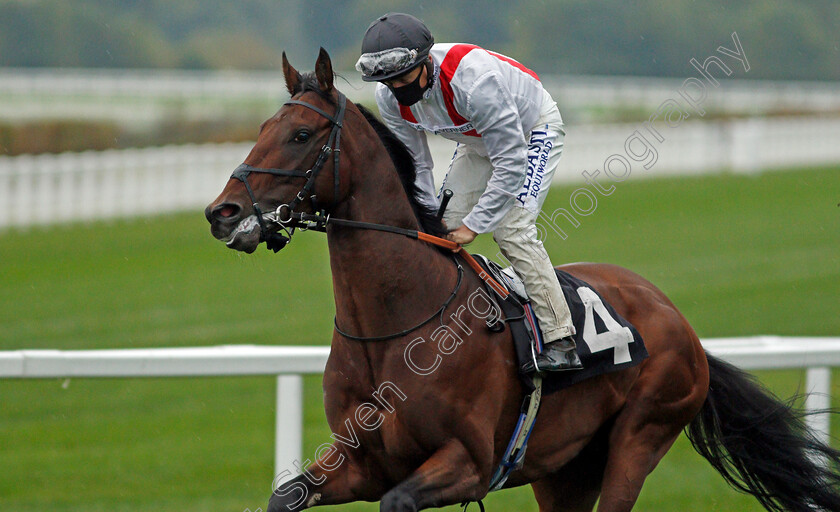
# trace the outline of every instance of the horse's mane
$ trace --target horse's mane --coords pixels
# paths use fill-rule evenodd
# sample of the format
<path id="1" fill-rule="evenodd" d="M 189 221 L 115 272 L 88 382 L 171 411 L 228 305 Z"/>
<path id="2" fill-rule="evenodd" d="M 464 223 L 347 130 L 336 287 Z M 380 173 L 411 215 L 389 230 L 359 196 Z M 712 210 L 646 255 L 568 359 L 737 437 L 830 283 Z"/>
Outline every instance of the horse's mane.
<path id="1" fill-rule="evenodd" d="M 423 231 L 436 236 L 444 236 L 449 232 L 438 218 L 434 210 L 420 202 L 419 198 L 422 193 L 416 184 L 416 169 L 414 160 L 408 149 L 387 126 L 382 123 L 376 116 L 363 106 L 355 104 L 382 142 L 395 166 L 399 177 L 417 219 Z M 320 97 L 335 105 L 334 100 L 320 89 L 315 73 L 306 73 L 301 75 L 299 85 L 293 94 L 310 91 L 317 93 Z"/>
<path id="2" fill-rule="evenodd" d="M 416 216 L 424 232 L 437 236 L 444 236 L 449 232 L 437 217 L 436 211 L 420 202 L 419 198 L 422 193 L 416 183 L 416 169 L 414 159 L 406 146 L 396 136 L 392 131 L 366 108 L 357 104 L 357 106 L 376 133 L 386 148 L 396 168 L 401 181 Z"/>

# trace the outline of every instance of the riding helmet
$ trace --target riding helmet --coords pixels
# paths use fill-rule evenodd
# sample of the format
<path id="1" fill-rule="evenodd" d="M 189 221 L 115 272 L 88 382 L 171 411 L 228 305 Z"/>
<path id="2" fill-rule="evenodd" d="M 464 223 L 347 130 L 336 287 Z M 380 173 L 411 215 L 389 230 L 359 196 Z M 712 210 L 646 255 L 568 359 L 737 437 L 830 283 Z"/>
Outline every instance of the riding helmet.
<path id="1" fill-rule="evenodd" d="M 435 40 L 430 31 L 422 21 L 411 15 L 402 13 L 389 13 L 380 17 L 369 26 L 363 38 L 360 57 L 356 64 L 356 69 L 362 73 L 362 79 L 369 82 L 387 80 L 407 72 L 424 63 Z"/>

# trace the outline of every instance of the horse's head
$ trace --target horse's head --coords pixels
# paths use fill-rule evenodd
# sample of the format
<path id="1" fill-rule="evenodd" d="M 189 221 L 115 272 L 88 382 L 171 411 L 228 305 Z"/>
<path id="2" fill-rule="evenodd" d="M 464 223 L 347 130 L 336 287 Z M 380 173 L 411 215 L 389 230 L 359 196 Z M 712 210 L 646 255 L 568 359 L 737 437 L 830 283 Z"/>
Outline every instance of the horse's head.
<path id="1" fill-rule="evenodd" d="M 284 52 L 282 61 L 287 89 L 292 97 L 275 115 L 263 123 L 256 143 L 242 165 L 236 169 L 221 194 L 204 210 L 213 235 L 231 248 L 249 253 L 254 251 L 260 242 L 271 238 L 281 228 L 295 226 L 293 215 L 316 213 L 335 205 L 346 191 L 347 180 L 340 175 L 348 173 L 348 166 L 339 164 L 339 151 L 344 113 L 348 104 L 343 95 L 334 88 L 331 61 L 323 47 L 316 62 L 314 73 L 302 75 L 290 65 Z"/>

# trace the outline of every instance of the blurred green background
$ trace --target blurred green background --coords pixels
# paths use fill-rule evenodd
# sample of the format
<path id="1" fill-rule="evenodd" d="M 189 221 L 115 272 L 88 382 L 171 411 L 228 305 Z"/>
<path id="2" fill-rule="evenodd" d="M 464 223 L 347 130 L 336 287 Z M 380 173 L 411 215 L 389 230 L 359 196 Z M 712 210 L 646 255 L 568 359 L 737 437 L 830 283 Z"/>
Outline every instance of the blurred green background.
<path id="1" fill-rule="evenodd" d="M 205 1 L 173 0 L 40 0 L 36 1 L 0 0 L 0 66 L 116 67 L 218 69 L 280 69 L 280 51 L 285 50 L 293 62 L 313 63 L 321 45 L 331 53 L 337 70 L 352 71 L 365 29 L 377 16 L 392 11 L 408 12 L 426 21 L 438 42 L 469 42 L 511 55 L 541 74 L 559 73 L 682 77 L 691 71 L 689 58 L 701 58 L 722 44 L 732 49 L 730 34 L 737 31 L 754 69 L 749 78 L 804 80 L 835 80 L 840 78 L 840 51 L 837 28 L 840 24 L 840 4 L 833 0 L 707 0 L 649 0 L 638 2 L 615 0 L 530 0 L 514 2 L 502 0 L 313 0 L 305 1 L 275 0 Z"/>
<path id="2" fill-rule="evenodd" d="M 833 0 L 654 1 L 584 0 L 501 1 L 263 0 L 189 2 L 185 0 L 0 0 L 0 67 L 162 68 L 278 71 L 283 49 L 300 69 L 310 69 L 320 46 L 329 50 L 337 70 L 350 77 L 366 25 L 378 15 L 393 10 L 413 13 L 426 21 L 439 42 L 468 41 L 514 56 L 542 75 L 573 74 L 657 76 L 683 78 L 696 75 L 688 60 L 710 55 L 737 31 L 751 65 L 747 79 L 822 80 L 831 91 L 840 77 L 840 3 Z M 326 244 L 321 234 L 298 234 L 291 246 L 278 255 L 262 250 L 250 256 L 230 251 L 212 237 L 200 210 L 174 215 L 0 231 L 0 350 L 123 348 L 252 344 L 328 345 L 332 333 L 333 303 Z M 94 379 L 0 380 L 0 512 L 195 511 L 254 511 L 265 507 L 271 488 L 274 448 L 275 378 L 204 378 L 200 379 Z M 545 243 L 554 262 L 591 261 L 619 263 L 643 275 L 666 291 L 702 337 L 753 335 L 840 335 L 840 167 L 739 175 L 735 174 L 644 180 L 641 173 L 615 187 L 564 241 L 551 235 Z M 223 114 L 196 121 L 183 113 L 187 98 L 172 100 L 165 122 L 139 127 L 90 116 L 15 118 L 7 112 L 23 100 L 58 106 L 66 99 L 48 91 L 0 94 L 0 155 L 253 139 L 260 121 L 269 115 L 260 99 L 234 98 Z M 737 493 L 681 438 L 649 479 L 635 510 L 685 512 L 762 510 L 755 500 Z M 328 439 L 319 375 L 305 378 L 305 458 Z M 804 390 L 804 371 L 758 372 L 762 381 L 783 398 Z M 489 511 L 537 509 L 528 487 L 493 494 L 486 501 Z M 614 121 L 646 120 L 653 110 L 637 105 L 612 105 L 606 113 L 586 117 Z M 574 187 L 554 187 L 544 209 L 566 206 Z M 492 256 L 497 251 L 490 237 L 482 236 L 469 249 Z M 378 504 L 350 504 L 329 510 L 378 510 Z M 573 125 L 576 105 L 560 105 L 565 119 Z M 835 373 L 832 406 L 838 406 L 840 384 Z M 93 89 L 80 99 L 96 103 L 100 93 Z M 787 108 L 758 115 L 802 114 Z M 709 112 L 709 117 L 729 117 L 733 112 Z"/>
<path id="3" fill-rule="evenodd" d="M 288 248 L 276 255 L 264 250 L 248 256 L 227 249 L 211 237 L 201 211 L 181 215 L 7 232 L 0 236 L 0 349 L 47 348 L 71 349 L 182 346 L 242 343 L 328 345 L 332 329 L 333 302 L 325 239 L 318 233 L 299 234 Z M 187 511 L 222 510 L 238 512 L 265 507 L 270 491 L 273 460 L 274 378 L 206 378 L 202 379 L 140 379 L 0 381 L 0 509 L 7 511 Z M 840 331 L 837 309 L 840 284 L 840 182 L 837 168 L 757 174 L 673 178 L 620 183 L 565 241 L 550 237 L 546 244 L 554 262 L 605 261 L 627 266 L 652 280 L 671 297 L 702 337 L 766 334 L 793 335 L 837 335 Z M 681 439 L 649 479 L 636 510 L 709 511 L 761 511 L 755 499 L 732 492 L 710 466 Z M 319 375 L 305 378 L 305 458 L 330 437 L 322 411 Z M 499 492 L 487 499 L 488 510 L 537 510 L 529 488 Z M 760 372 L 761 379 L 784 398 L 804 389 L 804 371 Z M 545 209 L 566 205 L 572 188 L 555 187 Z M 477 253 L 496 254 L 491 238 L 482 235 L 470 248 Z M 378 504 L 352 504 L 334 510 L 378 510 Z M 840 389 L 835 378 L 833 403 L 836 407 Z"/>

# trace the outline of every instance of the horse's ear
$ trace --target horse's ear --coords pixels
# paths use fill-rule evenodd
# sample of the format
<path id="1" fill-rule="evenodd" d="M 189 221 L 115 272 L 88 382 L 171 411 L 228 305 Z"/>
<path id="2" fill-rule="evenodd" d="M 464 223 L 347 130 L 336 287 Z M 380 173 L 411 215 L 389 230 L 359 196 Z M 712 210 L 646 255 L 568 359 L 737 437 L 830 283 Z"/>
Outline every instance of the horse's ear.
<path id="1" fill-rule="evenodd" d="M 300 74 L 296 69 L 292 67 L 287 58 L 285 52 L 282 53 L 282 67 L 285 79 L 287 89 L 290 95 L 293 95 L 300 90 L 300 84 L 302 79 Z"/>
<path id="2" fill-rule="evenodd" d="M 326 50 L 322 46 L 321 48 L 315 66 L 315 73 L 321 90 L 327 92 L 332 90 L 334 76 L 330 58 Z"/>

